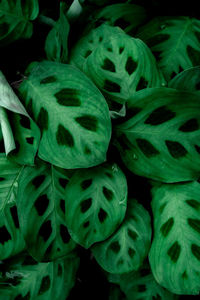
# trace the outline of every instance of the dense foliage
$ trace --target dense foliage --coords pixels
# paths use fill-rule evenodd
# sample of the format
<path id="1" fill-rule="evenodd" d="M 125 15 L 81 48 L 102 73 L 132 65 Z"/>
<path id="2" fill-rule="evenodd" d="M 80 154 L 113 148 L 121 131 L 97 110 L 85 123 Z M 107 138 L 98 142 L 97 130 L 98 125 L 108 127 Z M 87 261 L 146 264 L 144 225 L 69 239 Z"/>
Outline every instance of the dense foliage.
<path id="1" fill-rule="evenodd" d="M 169 1 L 141 0 L 110 1 L 106 0 L 69 0 L 52 2 L 33 0 L 0 0 L 0 218 L 0 300 L 55 300 L 78 299 L 78 292 L 82 291 L 82 298 L 118 300 L 180 299 L 185 295 L 199 295 L 200 291 L 200 63 L 200 16 L 192 2 L 182 5 L 177 12 Z M 97 293 L 92 292 L 95 285 Z"/>

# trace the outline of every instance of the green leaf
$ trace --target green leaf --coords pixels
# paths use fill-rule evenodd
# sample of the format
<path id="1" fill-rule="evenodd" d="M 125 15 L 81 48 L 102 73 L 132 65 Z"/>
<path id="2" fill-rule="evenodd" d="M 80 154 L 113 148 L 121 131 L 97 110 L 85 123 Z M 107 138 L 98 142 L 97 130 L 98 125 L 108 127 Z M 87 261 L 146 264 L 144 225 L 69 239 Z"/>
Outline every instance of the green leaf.
<path id="1" fill-rule="evenodd" d="M 114 234 L 104 241 L 93 246 L 92 248 L 92 252 L 95 258 L 102 268 L 108 272 L 117 274 L 121 274 L 129 272 L 136 270 L 142 265 L 143 261 L 147 255 L 150 247 L 151 237 L 151 228 L 150 217 L 148 213 L 137 201 L 133 199 L 128 199 L 128 206 L 125 218 L 118 230 L 113 233 Z"/>
<path id="2" fill-rule="evenodd" d="M 143 40 L 151 49 L 158 59 L 159 65 L 164 74 L 167 81 L 175 74 L 179 73 L 180 71 L 200 64 L 200 20 L 193 18 L 180 16 L 178 17 L 158 17 L 152 20 L 143 27 L 137 36 Z"/>
<path id="3" fill-rule="evenodd" d="M 6 158 L 5 154 L 0 154 L 0 260 L 3 260 L 20 252 L 25 249 L 25 245 L 24 241 L 19 225 L 18 216 L 16 204 L 16 197 L 18 189 L 19 177 L 22 172 L 24 167 L 11 162 Z"/>
<path id="4" fill-rule="evenodd" d="M 66 9 L 67 5 L 61 1 L 60 6 L 60 16 L 58 20 L 50 31 L 46 39 L 45 44 L 45 49 L 46 55 L 48 60 L 59 62 L 66 63 L 68 59 L 68 42 L 67 44 L 69 32 L 69 26 L 70 28 L 66 15 Z"/>
<path id="5" fill-rule="evenodd" d="M 36 156 L 39 144 L 40 138 L 40 130 L 32 119 L 25 116 L 21 114 L 17 114 L 12 112 L 8 112 L 9 121 L 11 125 L 13 136 L 14 134 L 15 145 L 15 149 L 9 152 L 8 157 L 13 161 L 20 164 L 29 165 L 34 165 L 35 160 L 35 156 Z"/>
<path id="6" fill-rule="evenodd" d="M 200 125 L 199 121 L 200 109 L 199 95 L 194 93 L 165 88 L 153 88 L 151 89 L 145 89 L 136 93 L 128 103 L 127 108 L 127 115 L 124 123 L 116 126 L 115 131 L 116 136 L 115 143 L 126 166 L 135 174 L 157 180 L 167 182 L 175 182 L 193 180 L 197 179 L 200 174 Z"/>
<path id="7" fill-rule="evenodd" d="M 9 300 L 27 299 L 32 300 L 47 300 L 51 299 L 60 300 L 66 300 L 75 282 L 75 277 L 79 264 L 79 258 L 74 255 L 70 258 L 59 259 L 53 262 L 45 263 L 38 263 L 31 258 L 26 255 L 21 255 L 7 262 L 0 266 L 5 268 L 6 271 L 0 276 L 0 292 L 2 299 Z"/>
<path id="8" fill-rule="evenodd" d="M 119 34 L 110 35 L 105 42 L 100 45 L 89 55 L 83 68 L 84 72 L 90 77 L 97 86 L 105 95 L 109 99 L 121 103 L 125 103 L 137 91 L 148 87 L 159 87 L 165 84 L 162 78 L 162 76 L 157 67 L 155 59 L 148 48 L 141 40 L 132 38 L 126 34 L 123 33 Z"/>
<path id="9" fill-rule="evenodd" d="M 124 294 L 117 285 L 111 285 L 109 291 L 109 296 L 108 300 L 127 300 L 126 296 Z"/>
<path id="10" fill-rule="evenodd" d="M 6 154 L 10 156 L 8 157 L 19 164 L 26 164 L 33 165 L 35 156 L 37 151 L 40 138 L 40 133 L 39 129 L 30 117 L 7 81 L 2 72 L 0 72 L 0 121 L 1 129 L 3 137 L 5 149 Z"/>
<path id="11" fill-rule="evenodd" d="M 66 210 L 65 189 L 68 182 L 68 172 L 66 172 L 48 164 L 37 161 L 36 167 L 26 167 L 21 177 L 20 178 L 17 199 L 17 204 L 21 229 L 29 252 L 37 261 L 49 261 L 69 254 L 75 247 L 75 243 L 71 239 L 66 226 L 65 217 Z"/>
<path id="12" fill-rule="evenodd" d="M 72 49 L 70 53 L 70 64 L 74 65 L 80 69 L 81 70 L 83 70 L 83 67 L 86 61 L 90 54 L 104 42 L 112 35 L 118 34 L 123 32 L 120 28 L 102 24 L 102 25 L 94 29 L 90 30 L 87 34 L 80 38 Z"/>
<path id="13" fill-rule="evenodd" d="M 0 72 L 0 107 L 6 108 L 7 109 L 13 112 L 15 112 L 23 115 L 29 117 L 29 116 L 24 107 L 15 93 L 7 81 L 5 77 L 1 71 Z"/>
<path id="14" fill-rule="evenodd" d="M 117 26 L 124 30 L 126 33 L 131 34 L 135 32 L 138 26 L 140 26 L 145 22 L 147 17 L 146 15 L 146 11 L 143 7 L 133 4 L 121 3 L 117 3 L 119 4 L 114 4 L 105 6 L 105 7 L 100 10 L 94 12 L 91 17 L 91 21 L 87 27 L 86 31 L 87 30 L 92 27 L 96 27 L 103 23 L 112 26 Z"/>
<path id="15" fill-rule="evenodd" d="M 174 88 L 180 90 L 184 90 L 193 92 L 195 91 L 199 91 L 200 89 L 200 67 L 198 66 L 196 67 L 190 68 L 184 71 L 177 75 L 170 81 L 168 85 L 170 88 Z"/>
<path id="16" fill-rule="evenodd" d="M 108 275 L 108 280 L 113 283 L 118 284 L 125 295 L 127 300 L 138 300 L 142 299 L 149 300 L 154 300 L 158 299 L 163 300 L 173 300 L 177 299 L 177 296 L 172 294 L 157 283 L 154 278 L 148 264 L 146 262 L 138 272 L 132 272 L 125 274 L 121 275 L 117 275 L 113 274 Z"/>
<path id="17" fill-rule="evenodd" d="M 34 20 L 37 16 L 39 11 L 38 0 L 15 0 L 17 1 L 12 0 L 6 1 L 8 0 L 2 0 L 0 3 L 0 41 L 1 46 L 8 44 L 20 38 L 30 38 L 32 34 L 33 28 L 32 24 L 29 20 Z"/>
<path id="18" fill-rule="evenodd" d="M 166 288 L 170 291 L 176 294 L 186 294 L 190 295 L 195 294 L 199 294 L 200 288 L 200 274 L 199 270 L 200 266 L 200 218 L 199 214 L 200 210 L 200 183 L 196 181 L 192 182 L 172 185 L 168 184 L 163 184 L 154 187 L 152 190 L 153 199 L 152 204 L 152 208 L 154 216 L 154 237 L 149 256 L 151 267 L 155 278 L 158 283 Z"/>
<path id="19" fill-rule="evenodd" d="M 108 107 L 104 98 L 94 85 L 84 74 L 74 67 L 54 62 L 43 61 L 34 66 L 29 77 L 20 85 L 20 91 L 25 102 L 28 111 L 32 111 L 34 119 L 42 131 L 42 135 L 38 154 L 40 158 L 57 166 L 68 169 L 79 168 L 84 168 L 98 165 L 106 160 L 106 154 L 111 135 L 111 124 Z"/>
<path id="20" fill-rule="evenodd" d="M 94 243 L 104 240 L 112 234 L 120 224 L 122 222 L 125 215 L 127 199 L 127 186 L 126 177 L 117 165 L 106 164 L 104 165 L 89 169 L 79 170 L 72 176 L 66 189 L 66 220 L 69 232 L 74 240 L 85 248 L 89 248 Z"/>
<path id="21" fill-rule="evenodd" d="M 15 149 L 16 147 L 12 130 L 9 122 L 8 117 L 6 110 L 2 107 L 0 107 L 0 120 L 1 132 L 3 139 L 4 146 L 6 155 L 8 155 L 11 151 Z"/>

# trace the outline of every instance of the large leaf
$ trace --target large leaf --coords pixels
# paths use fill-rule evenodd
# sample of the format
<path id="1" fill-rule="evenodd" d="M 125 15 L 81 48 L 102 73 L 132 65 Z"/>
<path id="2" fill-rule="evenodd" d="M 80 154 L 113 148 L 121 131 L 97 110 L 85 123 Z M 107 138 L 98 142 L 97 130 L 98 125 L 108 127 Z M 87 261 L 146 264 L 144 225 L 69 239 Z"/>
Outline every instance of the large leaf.
<path id="1" fill-rule="evenodd" d="M 177 299 L 177 296 L 172 294 L 157 283 L 154 278 L 148 264 L 146 262 L 138 272 L 132 272 L 125 274 L 121 275 L 109 274 L 108 276 L 108 280 L 113 283 L 118 284 L 125 295 L 127 300 L 138 300 L 142 299 L 149 300 L 172 300 Z"/>
<path id="2" fill-rule="evenodd" d="M 142 264 L 148 253 L 150 247 L 151 237 L 151 226 L 150 217 L 148 213 L 137 201 L 133 199 L 128 199 L 128 206 L 125 218 L 118 230 L 114 232 L 114 234 L 104 241 L 100 243 L 98 243 L 92 247 L 92 252 L 95 258 L 102 268 L 108 272 L 117 274 L 121 274 L 133 271 L 138 269 Z"/>
<path id="3" fill-rule="evenodd" d="M 70 28 L 66 15 L 67 4 L 62 2 L 60 4 L 60 16 L 58 20 L 48 34 L 45 43 L 45 49 L 46 55 L 48 60 L 59 62 L 66 63 L 68 58 L 68 44 L 69 26 Z"/>
<path id="4" fill-rule="evenodd" d="M 4 269 L 0 276 L 0 293 L 2 300 L 48 300 L 52 299 L 59 300 L 66 300 L 73 286 L 74 286 L 76 273 L 79 265 L 79 258 L 74 255 L 70 258 L 59 259 L 53 262 L 45 263 L 38 263 L 26 255 L 21 255 L 12 260 L 4 262 L 6 263 L 1 265 L 1 269 Z"/>
<path id="5" fill-rule="evenodd" d="M 37 17 L 39 10 L 38 0 L 8 0 L 2 0 L 0 3 L 0 42 L 1 46 L 9 43 L 20 38 L 30 38 L 32 34 L 33 29 L 30 20 L 34 20 Z"/>
<path id="6" fill-rule="evenodd" d="M 122 31 L 120 28 L 102 24 L 102 25 L 96 28 L 89 31 L 88 34 L 80 38 L 72 49 L 70 55 L 70 64 L 74 65 L 80 69 L 81 70 L 83 70 L 83 67 L 89 55 L 112 35 L 112 36 L 116 34 L 122 33 Z"/>
<path id="7" fill-rule="evenodd" d="M 115 143 L 125 164 L 132 172 L 142 176 L 165 182 L 174 182 L 191 180 L 199 178 L 200 172 L 200 124 L 199 122 L 200 108 L 199 94 L 182 91 L 178 91 L 174 89 L 161 88 L 143 90 L 135 94 L 129 102 L 128 105 L 126 121 L 116 127 L 116 132 L 117 140 Z"/>
<path id="8" fill-rule="evenodd" d="M 72 176 L 66 189 L 66 220 L 69 232 L 74 240 L 85 248 L 89 248 L 94 243 L 104 240 L 112 234 L 122 221 L 125 215 L 127 199 L 127 186 L 126 177 L 116 164 L 112 165 L 110 164 L 106 164 L 101 166 L 89 169 L 81 170 L 78 171 Z"/>
<path id="9" fill-rule="evenodd" d="M 19 176 L 23 171 L 24 167 L 11 162 L 6 158 L 5 154 L 0 154 L 0 261 L 14 255 L 22 251 L 25 247 L 25 245 L 21 230 L 20 230 L 17 210 L 16 203 L 16 197 L 18 189 Z"/>
<path id="10" fill-rule="evenodd" d="M 126 33 L 130 34 L 137 30 L 135 29 L 146 21 L 146 12 L 144 8 L 140 6 L 133 4 L 121 3 L 117 3 L 119 4 L 108 5 L 100 10 L 91 15 L 89 24 L 87 30 L 92 27 L 96 27 L 103 23 L 106 24 L 113 26 L 117 26 L 124 30 Z"/>
<path id="11" fill-rule="evenodd" d="M 153 199 L 152 206 L 154 217 L 154 237 L 149 257 L 152 270 L 155 278 L 158 283 L 166 288 L 170 291 L 176 294 L 199 294 L 200 288 L 200 210 L 200 183 L 196 181 L 197 182 L 193 182 L 178 184 L 162 184 L 154 187 L 152 191 Z"/>
<path id="12" fill-rule="evenodd" d="M 84 74 L 74 67 L 58 63 L 45 61 L 41 63 L 35 64 L 28 78 L 20 85 L 20 91 L 23 97 L 28 111 L 32 111 L 34 118 L 42 131 L 42 135 L 38 154 L 40 158 L 62 168 L 80 168 L 93 166 L 106 161 L 106 154 L 111 134 L 111 124 L 108 107 L 105 100 L 99 91 L 93 84 Z"/>
<path id="13" fill-rule="evenodd" d="M 178 16 L 180 17 L 158 17 L 152 20 L 143 27 L 138 35 L 151 49 L 158 59 L 159 65 L 163 72 L 165 76 L 167 81 L 175 74 L 179 73 L 180 70 L 184 70 L 193 66 L 196 66 L 200 64 L 200 20 L 194 18 L 186 17 Z"/>
<path id="14" fill-rule="evenodd" d="M 20 176 L 19 187 L 17 197 L 17 204 L 19 215 L 20 226 L 29 252 L 37 261 L 49 261 L 66 255 L 74 249 L 75 243 L 71 239 L 66 226 L 65 217 L 66 210 L 65 209 L 65 188 L 68 182 L 68 173 L 53 166 L 38 161 L 36 167 L 26 167 L 21 177 Z"/>
<path id="15" fill-rule="evenodd" d="M 105 42 L 100 45 L 89 55 L 83 68 L 84 72 L 87 74 L 109 99 L 120 103 L 124 103 L 137 91 L 148 87 L 159 87 L 165 84 L 159 71 L 156 64 L 156 61 L 148 47 L 139 39 L 135 39 L 123 33 L 109 36 Z"/>
<path id="16" fill-rule="evenodd" d="M 168 85 L 170 88 L 174 88 L 180 90 L 195 91 L 199 91 L 200 89 L 200 66 L 196 66 L 198 67 L 193 67 L 186 70 L 182 72 L 177 75 L 170 81 Z"/>
<path id="17" fill-rule="evenodd" d="M 2 131 L 6 154 L 14 161 L 21 164 L 26 164 L 33 165 L 35 156 L 37 151 L 40 138 L 40 133 L 39 129 L 34 122 L 30 117 L 7 81 L 3 74 L 0 71 L 0 119 L 1 131 Z"/>

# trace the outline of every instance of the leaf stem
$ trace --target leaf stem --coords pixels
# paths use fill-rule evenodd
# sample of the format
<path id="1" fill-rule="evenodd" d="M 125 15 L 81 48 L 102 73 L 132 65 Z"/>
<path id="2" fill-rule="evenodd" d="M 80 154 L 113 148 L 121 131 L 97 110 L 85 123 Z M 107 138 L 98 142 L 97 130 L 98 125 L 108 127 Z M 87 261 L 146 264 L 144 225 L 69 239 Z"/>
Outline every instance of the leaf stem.
<path id="1" fill-rule="evenodd" d="M 41 15 L 38 16 L 38 22 L 42 24 L 49 25 L 47 26 L 53 27 L 54 26 L 56 22 L 51 18 L 41 14 Z"/>

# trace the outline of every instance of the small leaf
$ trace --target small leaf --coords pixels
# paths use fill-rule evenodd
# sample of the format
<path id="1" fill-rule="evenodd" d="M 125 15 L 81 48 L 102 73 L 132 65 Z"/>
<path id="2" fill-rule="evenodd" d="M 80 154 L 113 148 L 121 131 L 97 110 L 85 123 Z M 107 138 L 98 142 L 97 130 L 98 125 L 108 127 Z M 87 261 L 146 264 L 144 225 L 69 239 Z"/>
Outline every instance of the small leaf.
<path id="1" fill-rule="evenodd" d="M 45 50 L 47 57 L 48 60 L 59 62 L 66 63 L 68 58 L 68 46 L 67 42 L 69 33 L 69 24 L 66 15 L 65 10 L 66 12 L 66 6 L 64 2 L 60 2 L 60 16 L 58 20 L 55 24 L 54 26 L 49 33 L 46 39 L 45 44 Z"/>
<path id="2" fill-rule="evenodd" d="M 69 182 L 66 189 L 66 220 L 69 232 L 74 240 L 85 248 L 89 248 L 94 243 L 104 240 L 112 234 L 122 221 L 125 215 L 127 198 L 127 186 L 126 179 L 124 175 L 117 165 L 112 165 L 106 164 L 101 166 L 89 169 L 81 170 L 77 171 L 72 177 Z"/>
<path id="3" fill-rule="evenodd" d="M 26 167 L 23 174 L 20 179 L 19 184 L 19 188 L 17 198 L 17 204 L 21 229 L 29 252 L 37 261 L 45 261 L 54 260 L 59 257 L 62 257 L 68 254 L 75 248 L 75 244 L 71 239 L 67 229 L 65 220 L 66 204 L 64 192 L 67 184 L 68 184 L 68 173 L 65 174 L 64 169 L 62 172 L 57 168 L 38 161 L 35 167 Z"/>
<path id="4" fill-rule="evenodd" d="M 121 274 L 129 272 L 136 270 L 142 265 L 143 261 L 147 255 L 150 247 L 151 237 L 151 230 L 150 217 L 147 211 L 135 200 L 129 198 L 128 202 L 128 206 L 125 218 L 123 222 L 119 228 L 114 234 L 104 241 L 93 246 L 92 248 L 92 252 L 95 258 L 102 268 L 108 272 L 117 274 Z"/>
<path id="5" fill-rule="evenodd" d="M 151 266 L 154 277 L 159 284 L 175 294 L 195 295 L 199 294 L 200 288 L 200 275 L 199 270 L 200 258 L 199 254 L 200 250 L 199 236 L 200 232 L 200 219 L 199 215 L 200 207 L 200 184 L 196 181 L 192 182 L 172 185 L 168 184 L 161 184 L 153 187 L 152 192 L 153 197 L 152 206 L 154 217 L 154 237 L 149 256 Z"/>
<path id="6" fill-rule="evenodd" d="M 16 205 L 16 201 L 18 189 L 19 178 L 23 171 L 24 167 L 11 162 L 6 158 L 5 154 L 0 154 L 0 260 L 4 260 L 11 256 L 13 256 L 25 249 L 25 243 L 22 235 L 21 228 L 19 228 L 18 214 Z"/>
<path id="7" fill-rule="evenodd" d="M 134 173 L 138 175 L 165 182 L 175 182 L 193 180 L 197 179 L 200 175 L 200 151 L 199 153 L 200 127 L 199 119 L 200 111 L 200 104 L 198 94 L 185 91 L 178 91 L 174 89 L 160 88 L 154 88 L 150 89 L 145 89 L 138 92 L 128 101 L 127 110 L 127 116 L 124 123 L 117 125 L 115 129 L 116 138 L 114 142 L 126 166 Z"/>

